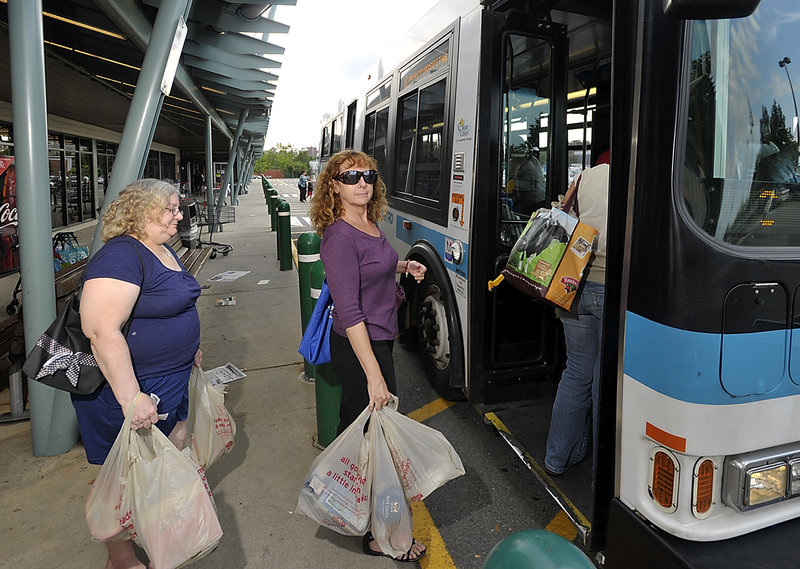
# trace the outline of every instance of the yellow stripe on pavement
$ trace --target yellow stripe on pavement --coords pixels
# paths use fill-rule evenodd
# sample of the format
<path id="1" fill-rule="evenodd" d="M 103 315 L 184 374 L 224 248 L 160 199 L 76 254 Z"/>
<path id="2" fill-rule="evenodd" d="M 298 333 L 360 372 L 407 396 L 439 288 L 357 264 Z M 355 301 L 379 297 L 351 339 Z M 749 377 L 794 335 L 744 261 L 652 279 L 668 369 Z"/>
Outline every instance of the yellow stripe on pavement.
<path id="1" fill-rule="evenodd" d="M 448 551 L 443 539 L 426 507 L 423 502 L 411 503 L 413 525 L 415 538 L 425 544 L 427 548 L 427 553 L 419 562 L 422 569 L 457 569 Z M 417 421 L 422 422 L 455 404 L 440 398 L 407 414 L 407 416 Z"/>
<path id="2" fill-rule="evenodd" d="M 415 538 L 425 544 L 427 548 L 427 553 L 419 562 L 422 569 L 457 569 L 446 547 L 444 541 L 426 507 L 423 502 L 411 503 L 413 525 Z"/>
<path id="3" fill-rule="evenodd" d="M 572 522 L 563 510 L 559 510 L 559 511 L 546 527 L 547 530 L 551 532 L 559 535 L 571 542 L 574 540 L 577 535 L 577 530 Z"/>
<path id="4" fill-rule="evenodd" d="M 407 414 L 407 416 L 419 422 L 423 422 L 433 416 L 455 404 L 454 402 L 446 401 L 445 399 L 439 398 Z"/>

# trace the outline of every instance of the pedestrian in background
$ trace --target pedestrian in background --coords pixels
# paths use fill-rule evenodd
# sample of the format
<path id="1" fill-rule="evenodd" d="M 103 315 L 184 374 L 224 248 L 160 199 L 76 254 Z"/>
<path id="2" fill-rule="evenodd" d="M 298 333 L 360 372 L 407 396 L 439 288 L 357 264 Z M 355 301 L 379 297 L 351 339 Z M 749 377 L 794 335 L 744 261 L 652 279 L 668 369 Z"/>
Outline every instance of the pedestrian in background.
<path id="1" fill-rule="evenodd" d="M 165 433 L 178 449 L 183 448 L 188 418 L 188 386 L 192 365 L 201 365 L 199 316 L 195 304 L 202 288 L 166 242 L 178 232 L 177 223 L 182 217 L 178 192 L 171 184 L 156 179 L 143 179 L 128 185 L 103 215 L 102 239 L 106 243 L 86 265 L 80 308 L 82 330 L 91 342 L 92 353 L 108 383 L 91 395 L 71 395 L 89 464 L 103 464 L 122 426 L 129 407 L 133 401 L 131 429 L 155 427 Z M 106 542 L 108 557 L 106 568 L 143 569 L 129 540 Z M 121 331 L 132 314 L 127 338 Z M 149 396 L 137 397 L 140 393 L 158 395 L 159 403 Z M 159 419 L 159 414 L 165 414 L 167 419 Z M 164 342 L 165 337 L 175 341 Z"/>
<path id="2" fill-rule="evenodd" d="M 333 155 L 317 181 L 316 194 L 309 213 L 313 226 L 321 237 L 320 254 L 334 306 L 332 331 L 330 340 L 331 361 L 342 388 L 338 434 L 342 433 L 366 407 L 380 409 L 391 401 L 391 393 L 397 393 L 392 354 L 393 344 L 398 331 L 397 309 L 402 300 L 395 278 L 397 274 L 409 273 L 419 282 L 424 278 L 426 267 L 417 261 L 401 261 L 378 224 L 386 211 L 385 187 L 378 174 L 376 161 L 364 153 L 348 150 Z M 400 561 L 416 561 L 426 553 L 425 545 L 414 540 L 408 552 L 396 559 Z M 369 555 L 388 556 L 379 550 L 371 533 L 367 532 L 363 540 L 363 551 Z"/>
<path id="3" fill-rule="evenodd" d="M 309 179 L 308 179 L 306 170 L 303 170 L 300 175 L 298 183 L 298 187 L 300 191 L 300 201 L 305 203 L 307 192 Z"/>

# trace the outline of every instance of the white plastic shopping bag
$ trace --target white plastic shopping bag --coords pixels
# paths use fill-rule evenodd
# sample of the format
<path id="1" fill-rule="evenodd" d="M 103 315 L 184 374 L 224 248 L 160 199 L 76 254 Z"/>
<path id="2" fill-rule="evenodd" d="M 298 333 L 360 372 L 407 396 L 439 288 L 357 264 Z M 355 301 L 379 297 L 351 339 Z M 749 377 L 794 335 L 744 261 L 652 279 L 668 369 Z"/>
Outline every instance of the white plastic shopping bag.
<path id="1" fill-rule="evenodd" d="M 129 447 L 131 464 L 127 479 L 127 491 L 123 493 L 122 511 L 130 514 L 132 537 L 146 552 L 153 569 L 174 569 L 206 555 L 216 547 L 223 534 L 210 493 L 202 477 L 202 471 L 181 453 L 157 427 L 132 432 Z"/>
<path id="2" fill-rule="evenodd" d="M 215 548 L 222 535 L 214 504 L 201 467 L 179 451 L 157 427 L 131 431 L 130 422 L 132 403 L 118 436 L 89 493 L 85 509 L 87 522 L 93 539 L 101 541 L 132 539 L 146 551 L 153 569 L 174 569 L 203 556 Z"/>
<path id="3" fill-rule="evenodd" d="M 397 412 L 387 407 L 372 412 L 367 437 L 369 452 L 368 473 L 372 478 L 372 504 L 370 520 L 371 532 L 381 551 L 394 557 L 406 554 L 413 544 L 411 511 L 384 435 L 384 421 L 389 412 Z"/>
<path id="4" fill-rule="evenodd" d="M 410 502 L 417 502 L 422 500 L 435 490 L 449 481 L 465 473 L 461 459 L 442 433 L 418 422 L 398 412 L 395 405 L 382 408 L 380 418 L 384 435 L 407 498 Z"/>
<path id="5" fill-rule="evenodd" d="M 128 449 L 131 429 L 130 424 L 131 412 L 134 406 L 132 402 L 122 427 L 97 476 L 90 489 L 85 505 L 85 516 L 92 538 L 97 541 L 106 541 L 116 539 L 125 539 L 129 537 L 125 530 L 123 521 L 120 517 L 120 508 L 124 486 L 130 464 Z"/>
<path id="6" fill-rule="evenodd" d="M 341 433 L 314 461 L 299 494 L 297 509 L 302 511 L 318 523 L 344 535 L 362 536 L 369 528 L 370 508 L 370 481 L 367 475 L 364 429 L 366 423 L 370 416 L 370 411 L 366 408 L 352 424 Z"/>
<path id="7" fill-rule="evenodd" d="M 212 385 L 209 381 L 200 367 L 195 366 L 192 370 L 189 385 L 189 396 L 190 400 L 188 422 L 188 431 L 191 443 L 200 465 L 206 470 L 221 456 L 232 449 L 236 432 L 236 424 L 224 405 L 225 395 L 225 385 Z"/>

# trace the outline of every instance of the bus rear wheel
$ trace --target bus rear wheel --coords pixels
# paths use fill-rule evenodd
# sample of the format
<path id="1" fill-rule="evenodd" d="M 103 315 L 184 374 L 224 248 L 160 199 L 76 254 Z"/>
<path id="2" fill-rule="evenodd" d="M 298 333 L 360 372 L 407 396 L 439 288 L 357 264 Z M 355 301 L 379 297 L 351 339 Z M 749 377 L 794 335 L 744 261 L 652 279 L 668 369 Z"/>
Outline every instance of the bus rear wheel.
<path id="1" fill-rule="evenodd" d="M 452 401 L 459 401 L 465 398 L 461 387 L 452 387 L 450 381 L 455 359 L 463 357 L 460 348 L 451 341 L 451 323 L 455 314 L 455 308 L 447 295 L 429 272 L 421 284 L 417 297 L 418 320 L 417 335 L 422 357 L 434 387 L 443 398 Z"/>

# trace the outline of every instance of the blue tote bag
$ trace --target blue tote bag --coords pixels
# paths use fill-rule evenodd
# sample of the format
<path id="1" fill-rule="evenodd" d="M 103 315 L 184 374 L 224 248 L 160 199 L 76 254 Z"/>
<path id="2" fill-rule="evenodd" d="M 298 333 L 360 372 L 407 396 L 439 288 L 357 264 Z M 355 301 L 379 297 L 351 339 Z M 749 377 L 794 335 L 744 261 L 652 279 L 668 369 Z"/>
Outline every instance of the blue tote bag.
<path id="1" fill-rule="evenodd" d="M 330 362 L 330 336 L 332 324 L 333 303 L 327 283 L 324 280 L 319 297 L 311 315 L 298 350 L 301 355 L 313 366 Z"/>

